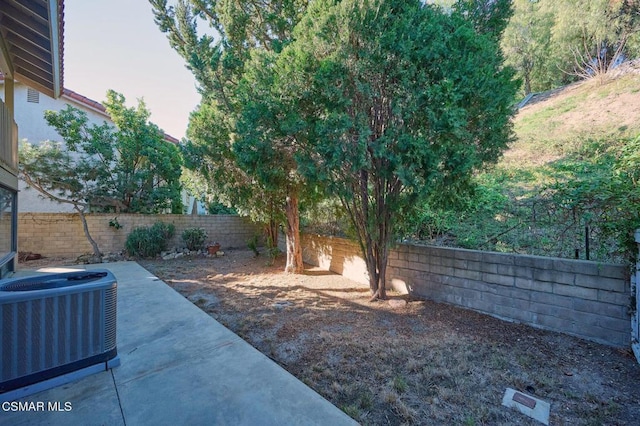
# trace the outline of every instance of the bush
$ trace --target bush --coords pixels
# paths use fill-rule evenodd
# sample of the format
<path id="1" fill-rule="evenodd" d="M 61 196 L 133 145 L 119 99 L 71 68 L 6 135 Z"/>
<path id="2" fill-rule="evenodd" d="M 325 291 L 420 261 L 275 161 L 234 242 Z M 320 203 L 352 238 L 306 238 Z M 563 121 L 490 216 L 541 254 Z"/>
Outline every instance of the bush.
<path id="1" fill-rule="evenodd" d="M 134 229 L 128 236 L 125 245 L 126 250 L 129 255 L 146 258 L 155 257 L 168 247 L 168 243 L 175 233 L 175 225 L 158 222 L 150 227 L 139 227 Z"/>
<path id="2" fill-rule="evenodd" d="M 258 240 L 259 236 L 255 235 L 247 241 L 247 244 L 248 248 L 252 250 L 255 256 L 259 256 L 258 244 Z"/>
<path id="3" fill-rule="evenodd" d="M 209 214 L 213 215 L 236 214 L 237 214 L 237 212 L 234 208 L 228 207 L 223 204 L 216 202 L 212 202 L 207 205 L 207 209 Z"/>
<path id="4" fill-rule="evenodd" d="M 207 237 L 207 233 L 203 229 L 199 228 L 190 228 L 184 230 L 182 234 L 182 238 L 185 243 L 187 248 L 192 251 L 196 251 L 204 248 L 204 244 Z"/>

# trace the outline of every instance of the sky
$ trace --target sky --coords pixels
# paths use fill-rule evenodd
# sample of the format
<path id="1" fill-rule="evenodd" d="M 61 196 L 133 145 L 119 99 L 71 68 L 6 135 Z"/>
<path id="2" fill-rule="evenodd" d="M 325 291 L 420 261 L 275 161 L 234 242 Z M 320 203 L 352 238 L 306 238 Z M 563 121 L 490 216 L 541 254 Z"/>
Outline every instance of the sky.
<path id="1" fill-rule="evenodd" d="M 200 100 L 193 75 L 185 67 L 185 62 L 170 46 L 165 34 L 161 33 L 154 22 L 151 6 L 147 0 L 65 0 L 64 49 L 64 87 L 94 100 L 101 102 L 105 100 L 107 90 L 112 89 L 124 95 L 128 106 L 136 106 L 138 98 L 143 98 L 151 114 L 150 120 L 170 135 L 180 139 L 185 135 L 190 112 L 194 110 Z"/>

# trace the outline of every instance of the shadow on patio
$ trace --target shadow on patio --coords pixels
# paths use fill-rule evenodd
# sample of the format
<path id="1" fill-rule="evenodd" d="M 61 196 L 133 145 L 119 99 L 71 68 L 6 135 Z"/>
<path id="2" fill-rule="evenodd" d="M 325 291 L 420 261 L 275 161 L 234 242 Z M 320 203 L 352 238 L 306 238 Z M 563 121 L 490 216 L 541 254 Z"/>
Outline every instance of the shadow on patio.
<path id="1" fill-rule="evenodd" d="M 121 365 L 117 368 L 24 398 L 23 402 L 59 402 L 60 411 L 13 411 L 10 403 L 5 403 L 0 411 L 0 424 L 24 425 L 57 424 L 110 425 L 168 424 L 269 425 L 296 424 L 355 424 L 353 420 L 290 374 L 216 321 L 135 262 L 121 262 L 102 265 L 88 265 L 85 269 L 106 268 L 112 271 L 118 280 L 118 317 L 117 342 Z M 64 268 L 80 270 L 86 267 Z"/>

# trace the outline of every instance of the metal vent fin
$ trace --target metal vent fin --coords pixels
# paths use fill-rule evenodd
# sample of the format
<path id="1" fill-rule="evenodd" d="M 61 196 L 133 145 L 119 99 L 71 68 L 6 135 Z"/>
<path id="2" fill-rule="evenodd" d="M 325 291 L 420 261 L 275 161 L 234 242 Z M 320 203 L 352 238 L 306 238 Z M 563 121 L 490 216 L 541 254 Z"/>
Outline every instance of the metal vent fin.
<path id="1" fill-rule="evenodd" d="M 27 102 L 32 103 L 39 103 L 39 93 L 38 91 L 31 88 L 28 88 L 27 91 Z"/>

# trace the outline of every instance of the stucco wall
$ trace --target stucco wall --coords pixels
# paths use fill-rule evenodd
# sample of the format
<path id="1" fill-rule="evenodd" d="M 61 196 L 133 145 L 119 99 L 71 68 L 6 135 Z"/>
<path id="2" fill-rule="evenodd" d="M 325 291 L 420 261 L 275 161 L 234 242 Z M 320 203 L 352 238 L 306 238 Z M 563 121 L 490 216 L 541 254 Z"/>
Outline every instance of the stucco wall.
<path id="1" fill-rule="evenodd" d="M 109 221 L 114 218 L 114 214 L 91 214 L 86 216 L 90 232 L 103 254 L 123 251 L 127 235 L 136 227 L 149 226 L 158 221 L 175 224 L 176 230 L 175 235 L 168 246 L 173 247 L 184 247 L 181 235 L 183 230 L 189 228 L 203 228 L 207 233 L 209 242 L 218 241 L 223 249 L 234 247 L 246 247 L 247 240 L 262 230 L 247 219 L 234 215 L 209 215 L 203 216 L 181 215 L 140 215 L 132 214 L 118 215 L 117 219 L 122 228 L 118 229 L 109 226 Z M 18 213 L 18 251 L 38 253 L 47 256 L 76 256 L 93 251 L 85 236 L 78 214 L 57 213 Z"/>
<path id="2" fill-rule="evenodd" d="M 541 328 L 565 333 L 601 343 L 623 347 L 630 345 L 631 325 L 628 310 L 630 295 L 628 272 L 624 266 L 585 261 L 487 252 L 441 247 L 407 245 L 401 244 L 390 253 L 387 275 L 387 285 L 416 297 L 447 303 L 471 309 L 504 319 L 524 323 Z M 305 261 L 328 269 L 363 283 L 367 282 L 365 265 L 355 244 L 339 238 L 305 235 L 303 239 Z"/>

